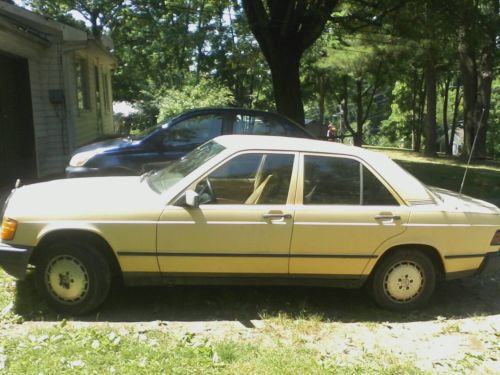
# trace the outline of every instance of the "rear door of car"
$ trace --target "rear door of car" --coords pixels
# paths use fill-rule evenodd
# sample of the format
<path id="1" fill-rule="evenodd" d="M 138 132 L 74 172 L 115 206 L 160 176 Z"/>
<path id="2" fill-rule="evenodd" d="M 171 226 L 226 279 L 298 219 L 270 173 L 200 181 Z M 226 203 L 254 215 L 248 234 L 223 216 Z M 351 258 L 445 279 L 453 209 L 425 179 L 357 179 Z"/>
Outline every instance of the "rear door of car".
<path id="1" fill-rule="evenodd" d="M 299 186 L 297 192 L 297 202 L 290 256 L 290 274 L 356 276 L 360 275 L 370 259 L 376 258 L 375 251 L 387 240 L 402 233 L 409 218 L 409 210 L 386 182 L 380 179 L 374 170 L 365 163 L 353 157 L 338 155 L 305 154 L 301 156 Z"/>

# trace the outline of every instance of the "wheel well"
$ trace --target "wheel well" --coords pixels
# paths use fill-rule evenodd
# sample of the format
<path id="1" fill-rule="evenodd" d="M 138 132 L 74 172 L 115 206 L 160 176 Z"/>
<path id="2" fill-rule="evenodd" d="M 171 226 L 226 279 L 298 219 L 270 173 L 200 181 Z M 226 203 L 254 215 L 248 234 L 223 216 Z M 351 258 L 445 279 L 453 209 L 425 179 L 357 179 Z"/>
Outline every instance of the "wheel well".
<path id="1" fill-rule="evenodd" d="M 436 275 L 439 279 L 443 279 L 445 274 L 443 261 L 440 256 L 438 251 L 433 247 L 428 245 L 416 244 L 408 244 L 404 245 L 399 245 L 391 248 L 384 252 L 384 253 L 378 260 L 376 264 L 371 273 L 372 275 L 383 259 L 397 252 L 410 250 L 414 251 L 418 251 L 424 254 L 429 257 L 433 264 L 436 270 Z"/>
<path id="2" fill-rule="evenodd" d="M 104 254 L 109 265 L 113 276 L 121 275 L 121 269 L 114 253 L 107 241 L 100 236 L 94 233 L 82 230 L 59 230 L 57 231 L 51 232 L 44 236 L 34 250 L 30 260 L 30 264 L 36 265 L 39 257 L 44 247 L 52 243 L 62 240 L 75 240 L 92 244 Z"/>

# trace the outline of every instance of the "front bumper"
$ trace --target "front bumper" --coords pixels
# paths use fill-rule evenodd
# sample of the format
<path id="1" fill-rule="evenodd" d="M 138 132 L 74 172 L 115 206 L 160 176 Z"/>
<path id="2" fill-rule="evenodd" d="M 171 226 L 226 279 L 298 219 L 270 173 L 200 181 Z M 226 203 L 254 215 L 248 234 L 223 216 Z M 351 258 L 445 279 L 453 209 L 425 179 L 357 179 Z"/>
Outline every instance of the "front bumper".
<path id="1" fill-rule="evenodd" d="M 13 246 L 0 242 L 0 266 L 9 274 L 19 279 L 24 279 L 26 275 L 27 267 L 33 248 L 29 247 L 21 247 Z"/>
<path id="2" fill-rule="evenodd" d="M 477 274 L 482 276 L 487 275 L 489 275 L 497 272 L 500 271 L 500 251 L 496 251 L 498 252 L 488 253 L 486 254 L 478 270 Z"/>
<path id="3" fill-rule="evenodd" d="M 100 175 L 100 172 L 98 168 L 78 167 L 67 166 L 65 170 L 67 178 L 68 177 L 95 177 Z"/>

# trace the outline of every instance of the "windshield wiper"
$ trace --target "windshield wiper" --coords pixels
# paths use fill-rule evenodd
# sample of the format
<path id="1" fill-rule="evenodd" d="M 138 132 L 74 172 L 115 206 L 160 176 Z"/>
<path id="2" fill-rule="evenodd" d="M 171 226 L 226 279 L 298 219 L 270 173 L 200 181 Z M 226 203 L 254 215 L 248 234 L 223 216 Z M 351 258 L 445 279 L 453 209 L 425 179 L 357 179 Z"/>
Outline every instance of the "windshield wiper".
<path id="1" fill-rule="evenodd" d="M 157 170 L 153 169 L 152 169 L 147 172 L 143 173 L 140 177 L 140 181 L 141 183 L 146 179 L 156 173 L 157 173 Z"/>

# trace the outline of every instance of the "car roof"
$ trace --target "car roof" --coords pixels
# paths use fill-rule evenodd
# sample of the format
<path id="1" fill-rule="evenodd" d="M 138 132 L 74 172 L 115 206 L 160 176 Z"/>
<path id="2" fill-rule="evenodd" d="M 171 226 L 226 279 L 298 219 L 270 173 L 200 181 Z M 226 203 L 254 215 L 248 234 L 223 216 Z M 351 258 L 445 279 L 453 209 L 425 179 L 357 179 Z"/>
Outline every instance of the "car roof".
<path id="1" fill-rule="evenodd" d="M 431 204 L 435 202 L 434 198 L 425 185 L 398 165 L 387 156 L 381 153 L 368 150 L 359 147 L 341 144 L 341 143 L 318 140 L 276 136 L 250 135 L 224 135 L 213 139 L 230 151 L 258 150 L 304 152 L 302 153 L 317 153 L 332 154 L 358 157 L 375 169 L 380 176 L 390 184 L 407 203 L 414 205 L 427 204 Z"/>
<path id="2" fill-rule="evenodd" d="M 249 149 L 272 150 L 285 150 L 297 152 L 307 152 L 345 154 L 357 156 L 380 155 L 380 154 L 354 146 L 346 145 L 336 142 L 311 139 L 277 136 L 255 135 L 226 135 L 215 138 L 216 141 L 228 149 Z"/>

